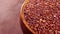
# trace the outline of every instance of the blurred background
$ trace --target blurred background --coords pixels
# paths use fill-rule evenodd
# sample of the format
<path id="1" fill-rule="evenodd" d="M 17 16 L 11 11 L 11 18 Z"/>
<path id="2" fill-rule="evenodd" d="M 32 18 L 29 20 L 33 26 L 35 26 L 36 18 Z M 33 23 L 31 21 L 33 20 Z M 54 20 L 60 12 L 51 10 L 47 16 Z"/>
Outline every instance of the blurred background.
<path id="1" fill-rule="evenodd" d="M 25 0 L 0 0 L 0 34 L 23 34 L 23 32 L 20 24 L 21 22 L 20 23 L 20 19 L 19 15 L 21 6 L 24 1 Z"/>

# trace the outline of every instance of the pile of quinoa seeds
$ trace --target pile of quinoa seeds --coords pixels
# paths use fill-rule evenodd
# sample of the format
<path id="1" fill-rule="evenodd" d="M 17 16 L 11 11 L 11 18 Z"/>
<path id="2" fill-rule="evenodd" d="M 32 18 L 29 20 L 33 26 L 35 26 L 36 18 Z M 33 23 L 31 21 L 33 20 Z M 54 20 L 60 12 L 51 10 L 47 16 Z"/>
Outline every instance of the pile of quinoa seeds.
<path id="1" fill-rule="evenodd" d="M 60 34 L 60 0 L 29 0 L 29 1 L 25 7 L 24 10 L 24 17 L 28 24 L 28 25 L 33 31 L 38 33 L 39 34 Z"/>

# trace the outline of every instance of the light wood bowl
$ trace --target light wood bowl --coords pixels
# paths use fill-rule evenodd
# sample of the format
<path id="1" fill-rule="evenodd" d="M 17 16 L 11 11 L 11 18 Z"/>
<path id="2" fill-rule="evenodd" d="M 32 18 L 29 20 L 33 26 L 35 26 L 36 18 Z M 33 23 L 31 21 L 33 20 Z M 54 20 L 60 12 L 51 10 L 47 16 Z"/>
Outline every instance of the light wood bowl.
<path id="1" fill-rule="evenodd" d="M 24 17 L 24 9 L 27 4 L 29 1 L 30 0 L 25 0 L 23 4 L 22 5 L 20 13 L 20 17 L 22 20 L 27 29 L 29 29 L 33 34 L 37 34 L 37 32 L 35 32 L 31 29 L 27 23 L 27 22 Z"/>

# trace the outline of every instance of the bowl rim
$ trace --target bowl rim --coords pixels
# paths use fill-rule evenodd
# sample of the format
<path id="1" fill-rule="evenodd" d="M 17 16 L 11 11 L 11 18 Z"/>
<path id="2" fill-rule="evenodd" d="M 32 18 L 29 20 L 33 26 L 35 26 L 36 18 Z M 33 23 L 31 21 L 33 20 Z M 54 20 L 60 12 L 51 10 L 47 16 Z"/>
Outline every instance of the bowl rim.
<path id="1" fill-rule="evenodd" d="M 26 21 L 24 17 L 24 9 L 27 4 L 29 1 L 30 0 L 25 0 L 21 7 L 20 14 L 20 16 L 24 24 L 27 28 L 28 29 L 34 34 L 37 34 L 37 32 L 35 32 L 29 27 L 27 22 Z"/>

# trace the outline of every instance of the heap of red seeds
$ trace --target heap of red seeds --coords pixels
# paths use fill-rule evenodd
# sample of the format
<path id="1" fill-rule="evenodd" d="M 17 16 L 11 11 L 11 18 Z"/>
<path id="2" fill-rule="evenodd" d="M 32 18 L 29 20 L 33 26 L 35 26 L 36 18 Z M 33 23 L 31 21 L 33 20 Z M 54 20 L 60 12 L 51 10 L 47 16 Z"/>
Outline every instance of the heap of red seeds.
<path id="1" fill-rule="evenodd" d="M 28 4 L 25 6 L 24 11 L 24 15 L 27 22 L 29 26 L 34 32 L 38 32 L 38 34 L 60 34 L 60 0 L 29 0 Z"/>

